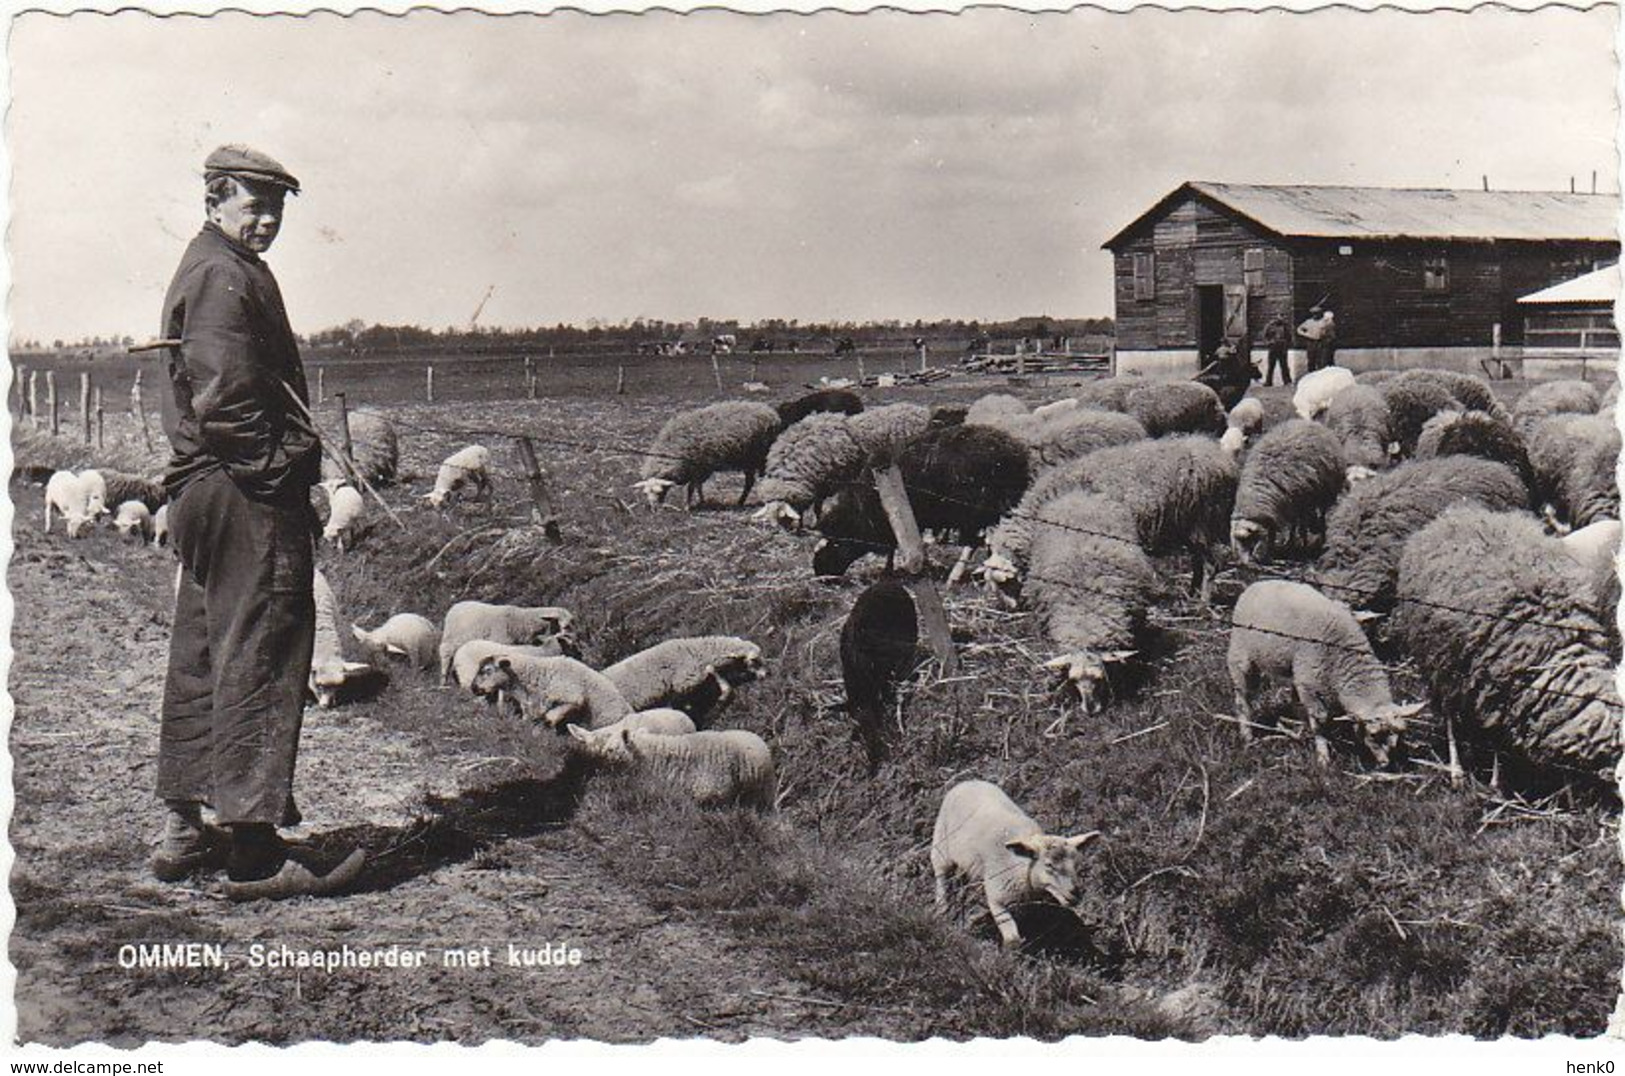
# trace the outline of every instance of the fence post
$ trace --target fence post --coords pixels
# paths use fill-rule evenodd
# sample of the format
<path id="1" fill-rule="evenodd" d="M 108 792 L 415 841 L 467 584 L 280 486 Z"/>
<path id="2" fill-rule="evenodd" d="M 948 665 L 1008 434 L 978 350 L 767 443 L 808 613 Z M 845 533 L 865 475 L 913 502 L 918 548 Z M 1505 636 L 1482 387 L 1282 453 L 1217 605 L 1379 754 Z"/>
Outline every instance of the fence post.
<path id="1" fill-rule="evenodd" d="M 102 391 L 99 387 L 94 390 L 95 440 L 98 451 L 105 450 L 105 433 L 103 399 Z"/>
<path id="2" fill-rule="evenodd" d="M 326 398 L 324 384 L 324 368 L 320 366 L 316 366 L 316 390 L 313 404 L 318 407 L 322 405 Z"/>
<path id="3" fill-rule="evenodd" d="M 524 374 L 524 380 L 527 399 L 532 400 L 536 399 L 536 389 L 534 367 L 534 360 L 528 353 L 523 356 Z"/>
<path id="4" fill-rule="evenodd" d="M 353 448 L 348 418 L 346 396 L 345 392 L 338 392 L 333 395 L 337 403 L 338 419 L 342 448 L 346 460 L 354 461 Z"/>
<path id="5" fill-rule="evenodd" d="M 897 542 L 899 569 L 909 577 L 909 587 L 914 596 L 928 644 L 943 666 L 944 675 L 955 675 L 959 669 L 945 610 L 934 584 L 924 572 L 927 566 L 923 541 L 909 501 L 900 470 L 894 465 L 873 471 L 877 491 Z"/>
<path id="6" fill-rule="evenodd" d="M 545 477 L 540 469 L 531 439 L 523 436 L 518 438 L 518 446 L 533 501 L 533 520 L 541 524 L 548 540 L 555 544 L 563 542 L 551 494 Z"/>
<path id="7" fill-rule="evenodd" d="M 866 377 L 863 356 L 859 352 L 856 356 L 858 378 L 858 382 L 861 386 Z"/>
<path id="8" fill-rule="evenodd" d="M 81 427 L 84 443 L 90 444 L 92 440 L 91 419 L 91 395 L 92 389 L 91 376 L 88 371 L 81 371 L 79 381 L 79 396 Z"/>
<path id="9" fill-rule="evenodd" d="M 426 401 L 431 404 L 434 402 L 434 369 L 432 365 L 427 365 L 425 375 Z"/>
<path id="10" fill-rule="evenodd" d="M 138 368 L 130 391 L 131 403 L 131 408 L 138 420 L 144 445 L 147 450 L 151 451 L 152 445 L 142 398 L 142 370 Z"/>
<path id="11" fill-rule="evenodd" d="M 626 376 L 624 364 L 619 364 L 618 368 L 616 386 L 616 395 L 625 395 L 625 386 Z"/>
<path id="12" fill-rule="evenodd" d="M 927 348 L 923 340 L 915 345 L 919 361 L 919 369 L 922 374 L 927 370 Z"/>
<path id="13" fill-rule="evenodd" d="M 59 434 L 59 417 L 58 398 L 56 388 L 55 372 L 49 369 L 46 373 L 46 384 L 47 406 L 49 413 L 49 426 L 51 434 L 55 436 Z"/>
<path id="14" fill-rule="evenodd" d="M 28 409 L 32 424 L 36 429 L 40 424 L 40 416 L 38 402 L 38 396 L 39 370 L 31 370 L 29 374 L 28 393 Z"/>
<path id="15" fill-rule="evenodd" d="M 15 370 L 15 376 L 17 395 L 17 413 L 19 422 L 28 415 L 26 389 L 27 377 L 29 372 L 26 366 L 18 365 Z"/>
<path id="16" fill-rule="evenodd" d="M 716 350 L 713 348 L 711 355 L 711 363 L 713 370 L 716 387 L 720 393 L 723 389 L 722 376 Z"/>

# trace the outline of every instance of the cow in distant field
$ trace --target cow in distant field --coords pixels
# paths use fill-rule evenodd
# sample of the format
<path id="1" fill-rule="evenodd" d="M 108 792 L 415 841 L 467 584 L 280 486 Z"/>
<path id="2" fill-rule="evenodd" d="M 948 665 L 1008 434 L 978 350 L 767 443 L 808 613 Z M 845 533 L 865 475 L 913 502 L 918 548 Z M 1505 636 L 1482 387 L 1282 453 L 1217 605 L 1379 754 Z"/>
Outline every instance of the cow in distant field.
<path id="1" fill-rule="evenodd" d="M 843 337 L 836 341 L 833 353 L 837 355 L 852 354 L 856 352 L 857 348 L 854 340 L 849 337 Z"/>
<path id="2" fill-rule="evenodd" d="M 749 349 L 751 353 L 755 353 L 772 352 L 776 350 L 774 342 L 764 338 L 757 338 L 752 343 Z"/>

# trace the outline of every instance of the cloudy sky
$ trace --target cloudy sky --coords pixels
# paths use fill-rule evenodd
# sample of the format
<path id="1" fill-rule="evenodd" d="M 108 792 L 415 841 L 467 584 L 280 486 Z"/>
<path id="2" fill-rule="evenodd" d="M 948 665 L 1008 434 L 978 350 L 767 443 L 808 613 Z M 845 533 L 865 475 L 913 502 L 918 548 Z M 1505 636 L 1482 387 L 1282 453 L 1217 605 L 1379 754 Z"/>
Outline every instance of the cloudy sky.
<path id="1" fill-rule="evenodd" d="M 498 18 L 478 15 L 155 18 L 141 14 L 20 17 L 11 35 L 12 336 L 49 338 L 153 332 L 168 276 L 201 219 L 201 159 L 219 142 L 249 141 L 278 157 L 305 182 L 270 258 L 301 332 L 348 321 L 462 325 L 494 284 L 481 324 L 513 325 L 643 317 L 854 319 L 1110 314 L 1110 259 L 1099 243 L 1184 179 L 1454 187 L 1566 189 L 1571 176 L 1617 191 L 1615 7 L 1590 11 L 1264 14 L 1181 11 L 747 16 L 723 13 Z"/>

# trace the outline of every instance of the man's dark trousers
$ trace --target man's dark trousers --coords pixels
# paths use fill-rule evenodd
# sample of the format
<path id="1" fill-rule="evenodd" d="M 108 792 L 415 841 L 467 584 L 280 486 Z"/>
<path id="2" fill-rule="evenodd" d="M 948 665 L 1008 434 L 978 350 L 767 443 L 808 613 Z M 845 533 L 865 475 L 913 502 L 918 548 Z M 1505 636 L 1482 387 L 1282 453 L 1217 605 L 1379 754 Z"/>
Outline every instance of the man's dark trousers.
<path id="1" fill-rule="evenodd" d="M 158 792 L 162 799 L 198 801 L 212 806 L 220 824 L 287 824 L 304 698 L 314 643 L 313 545 L 308 494 L 272 502 L 249 499 L 224 470 L 215 470 L 189 483 L 169 509 L 170 536 L 181 562 L 160 733 Z M 231 655 L 230 662 L 216 664 L 213 655 Z"/>
<path id="2" fill-rule="evenodd" d="M 1273 383 L 1275 372 L 1279 368 L 1283 384 L 1292 384 L 1292 379 L 1290 375 L 1289 356 L 1288 350 L 1284 347 L 1279 349 L 1271 348 L 1269 351 L 1267 369 L 1265 377 L 1265 386 Z"/>

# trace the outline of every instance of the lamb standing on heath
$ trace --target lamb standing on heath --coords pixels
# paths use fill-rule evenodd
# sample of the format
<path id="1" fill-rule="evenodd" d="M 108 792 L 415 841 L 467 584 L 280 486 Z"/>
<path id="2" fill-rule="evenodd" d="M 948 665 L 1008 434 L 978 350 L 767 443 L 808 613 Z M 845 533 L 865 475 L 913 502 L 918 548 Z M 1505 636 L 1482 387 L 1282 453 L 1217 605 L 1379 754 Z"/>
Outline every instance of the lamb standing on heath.
<path id="1" fill-rule="evenodd" d="M 1328 717 L 1344 712 L 1357 724 L 1366 746 L 1378 764 L 1384 765 L 1411 717 L 1419 712 L 1423 704 L 1397 705 L 1392 698 L 1387 675 L 1350 609 L 1306 584 L 1269 579 L 1250 585 L 1235 605 L 1227 659 L 1243 740 L 1252 740 L 1253 702 L 1266 679 L 1289 679 L 1306 714 L 1320 766 L 1329 765 L 1329 750 L 1323 730 Z"/>
<path id="2" fill-rule="evenodd" d="M 106 480 L 102 473 L 95 469 L 88 469 L 79 473 L 79 478 L 86 491 L 87 510 L 93 519 L 108 513 L 108 503 L 118 503 L 108 501 L 108 492 Z"/>
<path id="3" fill-rule="evenodd" d="M 143 543 L 149 539 L 153 532 L 153 523 L 151 513 L 141 501 L 131 500 L 119 504 L 113 522 L 114 528 L 124 540 L 133 537 Z"/>
<path id="4" fill-rule="evenodd" d="M 729 701 L 735 689 L 768 676 L 759 645 L 740 638 L 728 636 L 702 636 L 667 640 L 632 655 L 604 669 L 603 673 L 635 711 L 672 707 L 688 713 L 698 721 L 714 715 Z"/>
<path id="5" fill-rule="evenodd" d="M 361 494 L 352 486 L 340 484 L 333 486 L 323 483 L 329 495 L 329 515 L 323 531 L 322 539 L 334 542 L 342 553 L 348 545 L 353 547 L 355 534 L 361 522 L 364 511 L 364 504 Z"/>
<path id="6" fill-rule="evenodd" d="M 490 493 L 490 451 L 483 446 L 477 444 L 464 447 L 446 458 L 440 465 L 433 490 L 424 496 L 431 505 L 438 508 L 454 493 L 460 493 L 472 485 L 477 496 L 484 497 Z"/>
<path id="7" fill-rule="evenodd" d="M 1297 415 L 1303 420 L 1314 420 L 1328 408 L 1333 399 L 1343 391 L 1355 384 L 1354 374 L 1344 367 L 1330 366 L 1304 374 L 1299 380 L 1293 398 L 1293 408 Z"/>
<path id="8" fill-rule="evenodd" d="M 573 659 L 565 657 L 528 657 L 505 654 L 484 659 L 469 686 L 473 693 L 488 697 L 501 693 L 518 701 L 522 717 L 557 730 L 567 723 L 581 722 L 595 728 L 610 724 L 634 712 L 612 683 L 604 675 Z"/>
<path id="9" fill-rule="evenodd" d="M 931 859 L 935 885 L 935 905 L 939 915 L 949 915 L 948 879 L 957 873 L 981 885 L 991 915 L 1005 947 L 1017 946 L 1021 938 L 1010 909 L 1049 897 L 1063 907 L 1072 908 L 1076 902 L 1083 848 L 1100 836 L 1098 830 L 1070 837 L 1049 835 L 995 784 L 974 779 L 956 785 L 945 794 L 933 831 Z"/>
<path id="10" fill-rule="evenodd" d="M 93 521 L 95 514 L 91 507 L 91 490 L 81 477 L 70 471 L 58 471 L 52 474 L 45 487 L 44 531 L 49 534 L 53 508 L 63 517 L 69 538 L 77 538 L 84 527 Z"/>
<path id="11" fill-rule="evenodd" d="M 336 597 L 324 573 L 319 570 L 314 571 L 313 590 L 316 613 L 316 626 L 309 687 L 320 709 L 329 709 L 336 705 L 348 686 L 359 683 L 376 670 L 367 664 L 344 660 L 342 643 L 341 611 Z"/>
<path id="12" fill-rule="evenodd" d="M 1241 557 L 1267 560 L 1274 548 L 1296 532 L 1305 543 L 1324 532 L 1325 514 L 1336 501 L 1345 481 L 1345 459 L 1338 436 L 1318 423 L 1295 418 L 1273 428 L 1260 438 L 1241 468 L 1230 528 L 1231 541 Z"/>
<path id="13" fill-rule="evenodd" d="M 410 613 L 400 613 L 392 616 L 377 628 L 368 630 L 352 624 L 352 634 L 364 646 L 397 657 L 405 658 L 412 667 L 431 671 L 436 665 L 441 634 L 431 621 L 421 615 Z"/>
<path id="14" fill-rule="evenodd" d="M 476 639 L 515 645 L 537 645 L 568 634 L 573 618 L 569 611 L 560 607 L 524 607 L 463 600 L 453 605 L 445 616 L 439 648 L 440 665 L 443 682 L 449 677 L 454 656 L 464 643 Z M 561 640 L 561 645 L 568 647 L 568 643 Z"/>
<path id="15" fill-rule="evenodd" d="M 634 486 L 644 494 L 651 509 L 659 506 L 672 486 L 685 486 L 685 507 L 692 509 L 696 502 L 704 504 L 704 482 L 718 472 L 742 472 L 745 481 L 738 503 L 743 505 L 760 473 L 764 470 L 769 449 L 781 429 L 780 412 L 769 405 L 751 401 L 725 401 L 674 415 L 663 425 L 642 463 L 641 481 Z"/>

